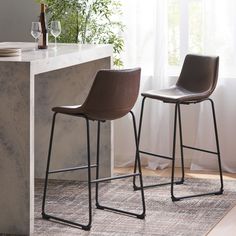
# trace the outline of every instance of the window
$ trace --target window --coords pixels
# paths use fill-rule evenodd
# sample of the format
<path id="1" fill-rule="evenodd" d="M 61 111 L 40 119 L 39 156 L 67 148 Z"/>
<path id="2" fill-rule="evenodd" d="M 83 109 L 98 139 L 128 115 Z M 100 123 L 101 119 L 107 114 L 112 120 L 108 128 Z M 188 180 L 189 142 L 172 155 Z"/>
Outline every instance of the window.
<path id="1" fill-rule="evenodd" d="M 184 58 L 187 53 L 202 53 L 203 47 L 203 37 L 202 33 L 203 23 L 203 0 L 168 0 L 168 58 L 169 66 L 173 67 L 176 66 L 180 66 L 180 65 Z"/>
<path id="2" fill-rule="evenodd" d="M 143 70 L 147 74 L 151 74 L 155 71 L 162 71 L 166 72 L 171 76 L 177 76 L 182 66 L 183 60 L 188 53 L 211 55 L 216 55 L 220 57 L 220 67 L 219 72 L 221 77 L 228 78 L 236 78 L 236 16 L 235 12 L 236 6 L 236 0 L 219 1 L 215 0 L 149 0 L 148 2 L 143 0 L 133 1 L 122 0 L 124 7 L 124 14 L 123 21 L 125 25 L 125 44 L 124 63 L 129 66 L 136 65 L 141 65 Z M 160 68 L 156 58 L 164 60 L 164 67 L 160 61 Z M 169 68 L 166 68 L 166 61 L 168 61 Z"/>

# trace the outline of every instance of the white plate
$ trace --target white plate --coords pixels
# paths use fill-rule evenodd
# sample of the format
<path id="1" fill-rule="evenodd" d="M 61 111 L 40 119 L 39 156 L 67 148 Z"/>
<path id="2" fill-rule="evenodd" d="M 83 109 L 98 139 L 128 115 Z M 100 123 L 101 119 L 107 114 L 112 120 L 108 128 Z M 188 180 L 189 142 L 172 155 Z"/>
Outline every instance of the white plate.
<path id="1" fill-rule="evenodd" d="M 0 46 L 0 56 L 3 57 L 13 56 L 17 56 L 21 55 L 21 49 L 19 48 L 1 48 Z"/>
<path id="2" fill-rule="evenodd" d="M 21 48 L 16 48 L 4 47 L 0 47 L 0 51 L 3 52 L 1 51 L 6 52 L 16 52 L 21 51 Z"/>
<path id="3" fill-rule="evenodd" d="M 0 57 L 10 57 L 19 56 L 22 54 L 18 53 L 14 53 L 2 54 L 0 52 Z"/>

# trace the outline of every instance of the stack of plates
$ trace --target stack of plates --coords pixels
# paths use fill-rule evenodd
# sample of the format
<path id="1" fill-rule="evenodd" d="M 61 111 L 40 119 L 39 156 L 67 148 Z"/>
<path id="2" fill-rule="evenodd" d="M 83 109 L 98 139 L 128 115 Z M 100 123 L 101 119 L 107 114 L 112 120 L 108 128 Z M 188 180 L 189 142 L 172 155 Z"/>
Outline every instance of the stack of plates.
<path id="1" fill-rule="evenodd" d="M 21 49 L 19 48 L 5 48 L 1 47 L 3 48 L 0 47 L 0 57 L 4 57 L 17 56 L 21 55 Z"/>

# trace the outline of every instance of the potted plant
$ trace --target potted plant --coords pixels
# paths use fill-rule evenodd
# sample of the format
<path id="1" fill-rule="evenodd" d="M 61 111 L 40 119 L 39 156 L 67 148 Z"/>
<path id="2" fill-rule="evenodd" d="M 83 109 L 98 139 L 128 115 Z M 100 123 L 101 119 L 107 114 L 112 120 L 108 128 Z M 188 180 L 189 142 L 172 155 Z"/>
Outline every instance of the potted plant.
<path id="1" fill-rule="evenodd" d="M 121 4 L 119 0 L 49 0 L 35 0 L 40 3 L 45 3 L 47 6 L 48 23 L 54 20 L 60 20 L 62 27 L 62 32 L 58 40 L 59 42 L 70 43 L 83 43 L 106 44 L 113 44 L 114 58 L 113 62 L 115 66 L 120 67 L 123 65 L 119 55 L 122 51 L 124 46 L 124 42 L 121 33 L 123 32 L 124 26 L 119 20 L 119 16 L 121 15 Z"/>

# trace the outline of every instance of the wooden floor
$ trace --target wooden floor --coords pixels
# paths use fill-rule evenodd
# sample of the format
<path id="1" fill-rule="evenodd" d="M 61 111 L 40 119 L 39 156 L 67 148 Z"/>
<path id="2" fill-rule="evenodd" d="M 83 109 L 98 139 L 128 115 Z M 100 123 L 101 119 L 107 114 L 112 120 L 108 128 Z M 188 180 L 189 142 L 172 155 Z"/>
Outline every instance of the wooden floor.
<path id="1" fill-rule="evenodd" d="M 236 205 L 232 210 L 228 212 L 222 220 L 209 232 L 208 236 L 220 236 L 224 235 L 227 236 L 235 236 L 236 234 L 236 226 L 235 222 L 236 216 Z M 210 179 L 219 178 L 219 174 L 218 172 L 210 171 L 192 171 L 188 169 L 185 169 L 185 177 L 188 178 L 203 178 Z M 161 170 L 151 170 L 144 168 L 143 167 L 142 171 L 144 176 L 155 176 L 166 177 L 170 176 L 171 172 L 171 169 L 169 168 Z M 114 172 L 117 173 L 123 174 L 132 172 L 133 168 L 115 168 Z M 223 173 L 223 177 L 224 179 L 235 180 L 236 182 L 236 174 L 227 173 Z M 176 168 L 176 174 L 175 172 L 176 177 L 181 175 L 181 170 L 180 168 Z"/>
<path id="2" fill-rule="evenodd" d="M 191 171 L 191 170 L 186 168 L 185 171 L 185 177 L 188 178 L 201 178 L 212 179 L 217 178 L 219 177 L 219 173 L 214 171 Z M 155 176 L 166 177 L 170 176 L 171 172 L 171 168 L 167 168 L 162 170 L 152 170 L 145 168 L 143 168 L 142 171 L 144 176 Z M 129 167 L 127 168 L 115 168 L 114 171 L 116 173 L 124 174 L 125 173 L 129 173 L 133 171 L 133 168 Z M 227 173 L 223 173 L 224 179 L 235 179 L 236 181 L 236 174 Z M 181 170 L 180 168 L 176 168 L 175 175 L 176 177 L 181 176 Z"/>

